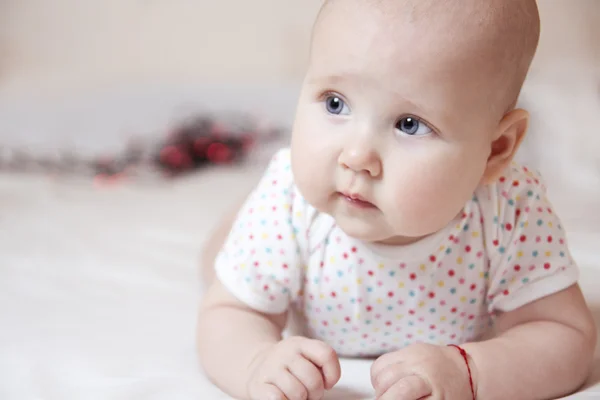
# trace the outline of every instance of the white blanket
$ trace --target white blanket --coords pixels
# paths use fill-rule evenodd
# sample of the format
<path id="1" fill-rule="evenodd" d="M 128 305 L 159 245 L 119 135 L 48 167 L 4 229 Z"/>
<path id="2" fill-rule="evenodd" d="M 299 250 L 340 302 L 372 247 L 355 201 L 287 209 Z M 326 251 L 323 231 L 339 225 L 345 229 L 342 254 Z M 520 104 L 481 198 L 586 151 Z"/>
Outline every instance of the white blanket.
<path id="1" fill-rule="evenodd" d="M 0 176 L 0 400 L 138 400 L 228 399 L 210 384 L 199 369 L 195 351 L 194 334 L 198 301 L 201 295 L 197 266 L 201 244 L 222 213 L 244 194 L 260 175 L 260 168 L 233 168 L 206 172 L 174 182 L 142 186 L 95 187 L 89 182 L 74 183 L 38 177 Z M 343 360 L 343 381 L 327 396 L 329 400 L 371 399 L 374 395 L 369 383 L 369 361 Z M 600 311 L 600 297 L 593 291 L 600 283 L 600 263 L 600 254 L 586 251 L 577 254 L 583 265 L 583 286 L 594 308 Z M 591 234 L 575 235 L 574 241 L 583 245 L 600 242 Z M 600 387 L 592 388 L 577 398 L 600 398 Z M 600 380 L 600 359 L 593 382 Z"/>

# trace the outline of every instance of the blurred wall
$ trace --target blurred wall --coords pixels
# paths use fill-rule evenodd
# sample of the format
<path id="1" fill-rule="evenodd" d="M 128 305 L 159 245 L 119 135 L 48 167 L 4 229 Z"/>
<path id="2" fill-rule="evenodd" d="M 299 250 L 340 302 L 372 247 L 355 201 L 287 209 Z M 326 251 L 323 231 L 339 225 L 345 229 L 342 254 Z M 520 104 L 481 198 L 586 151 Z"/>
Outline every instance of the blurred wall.
<path id="1" fill-rule="evenodd" d="M 0 5 L 0 82 L 13 88 L 32 88 L 50 90 L 69 90 L 107 84 L 137 81 L 174 81 L 223 80 L 236 81 L 259 80 L 277 81 L 300 79 L 305 64 L 311 24 L 322 0 L 90 0 L 1 0 Z"/>
<path id="2" fill-rule="evenodd" d="M 542 24 L 541 40 L 534 66 L 534 72 L 536 73 L 545 69 L 550 69 L 552 65 L 568 63 L 574 67 L 587 69 L 591 67 L 600 72 L 600 1 L 596 0 L 538 0 Z"/>

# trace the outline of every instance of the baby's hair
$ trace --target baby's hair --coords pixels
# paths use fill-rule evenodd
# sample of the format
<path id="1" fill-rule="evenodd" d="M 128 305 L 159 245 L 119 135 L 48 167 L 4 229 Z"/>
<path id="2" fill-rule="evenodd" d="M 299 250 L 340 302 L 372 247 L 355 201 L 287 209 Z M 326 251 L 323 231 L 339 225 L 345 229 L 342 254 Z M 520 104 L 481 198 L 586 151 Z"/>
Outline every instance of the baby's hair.
<path id="1" fill-rule="evenodd" d="M 538 46 L 540 34 L 540 20 L 538 8 L 535 0 L 372 0 L 324 0 L 315 24 L 315 31 L 330 12 L 335 12 L 335 6 L 351 7 L 366 4 L 375 12 L 384 16 L 388 23 L 425 23 L 424 28 L 430 30 L 434 24 L 445 39 L 457 46 L 467 45 L 475 60 L 480 61 L 487 66 L 490 79 L 501 87 L 496 103 L 504 113 L 515 106 Z"/>

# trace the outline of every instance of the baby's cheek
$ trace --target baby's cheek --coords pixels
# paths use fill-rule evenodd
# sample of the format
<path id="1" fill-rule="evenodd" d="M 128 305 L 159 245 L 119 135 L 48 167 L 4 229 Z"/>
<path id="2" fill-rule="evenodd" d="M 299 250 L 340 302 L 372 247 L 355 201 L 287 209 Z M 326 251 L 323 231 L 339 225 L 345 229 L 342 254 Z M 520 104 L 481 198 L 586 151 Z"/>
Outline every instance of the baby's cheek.
<path id="1" fill-rule="evenodd" d="M 421 221 L 439 213 L 441 208 L 445 205 L 444 199 L 447 195 L 450 189 L 449 185 L 439 182 L 431 175 L 416 176 L 408 182 L 405 181 L 401 188 L 397 188 L 397 196 L 399 209 L 405 216 L 405 218 L 412 218 Z"/>
<path id="2" fill-rule="evenodd" d="M 295 183 L 302 195 L 310 204 L 319 209 L 321 209 L 325 200 L 331 190 L 331 172 L 324 157 L 319 156 L 319 149 L 309 142 L 305 141 L 298 141 L 292 144 L 292 167 Z"/>
<path id="3" fill-rule="evenodd" d="M 430 234 L 443 228 L 459 213 L 469 196 L 464 194 L 458 186 L 460 178 L 435 165 L 425 166 L 411 175 L 406 175 L 392 184 L 394 188 L 391 198 L 390 205 L 392 217 L 403 230 L 407 230 L 404 234 L 417 236 Z"/>

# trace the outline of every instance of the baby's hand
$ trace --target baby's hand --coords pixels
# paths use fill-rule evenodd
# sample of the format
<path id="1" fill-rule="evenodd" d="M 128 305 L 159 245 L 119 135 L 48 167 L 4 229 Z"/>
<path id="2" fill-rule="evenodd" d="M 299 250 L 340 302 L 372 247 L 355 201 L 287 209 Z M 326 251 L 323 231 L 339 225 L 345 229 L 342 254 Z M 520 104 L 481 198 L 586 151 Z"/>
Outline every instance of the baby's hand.
<path id="1" fill-rule="evenodd" d="M 468 370 L 460 353 L 456 348 L 421 344 L 417 344 L 395 352 L 385 354 L 375 361 L 371 369 L 371 380 L 378 400 L 416 400 L 424 398 L 454 400 L 472 399 Z"/>
<path id="2" fill-rule="evenodd" d="M 323 342 L 300 337 L 291 337 L 269 347 L 261 352 L 251 365 L 251 373 L 248 385 L 248 393 L 251 400 L 321 400 L 325 391 L 331 389 L 339 381 L 341 374 L 339 360 L 334 350 Z"/>

